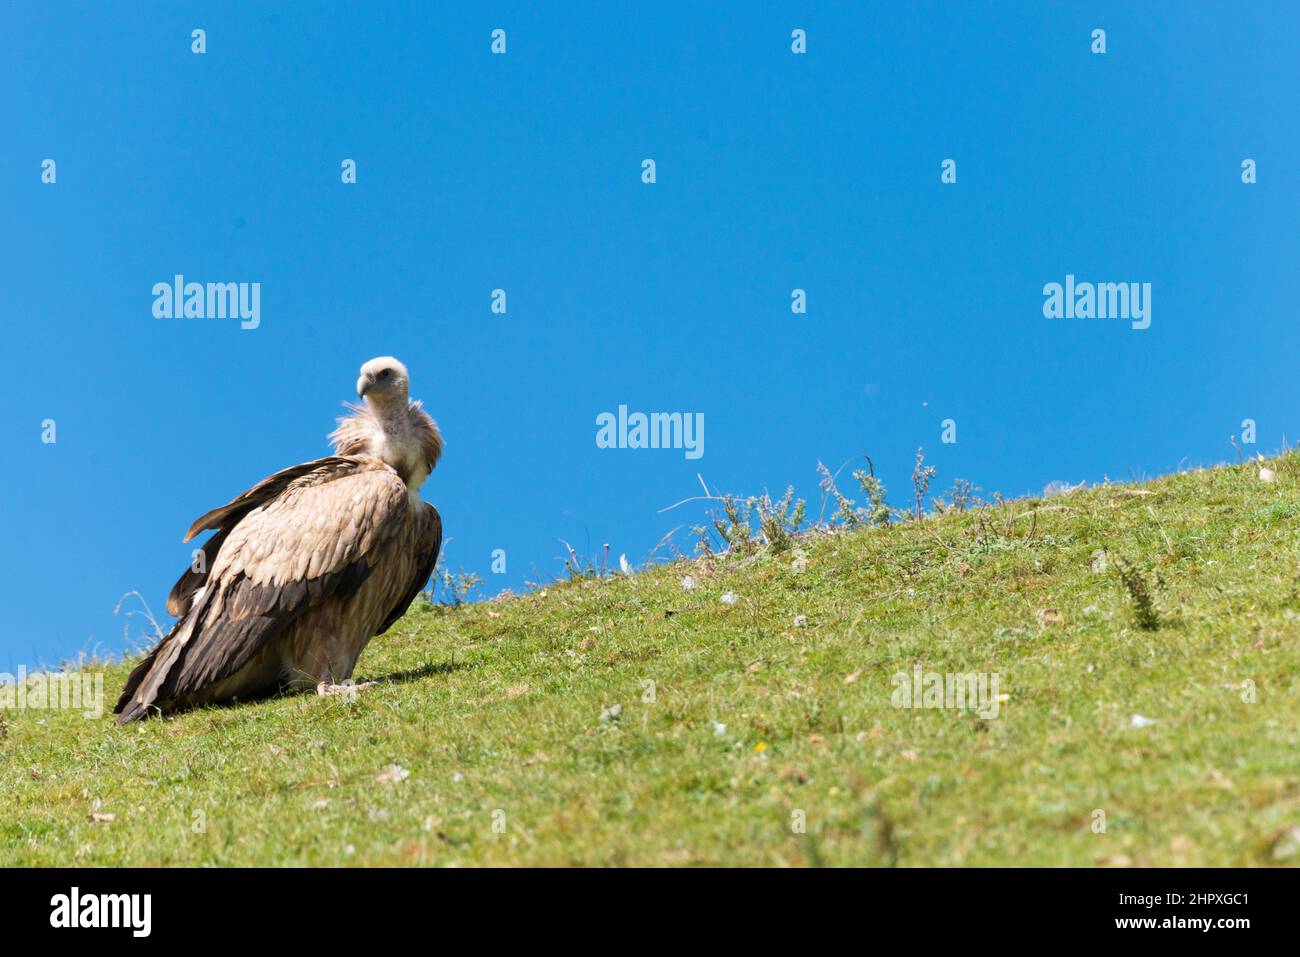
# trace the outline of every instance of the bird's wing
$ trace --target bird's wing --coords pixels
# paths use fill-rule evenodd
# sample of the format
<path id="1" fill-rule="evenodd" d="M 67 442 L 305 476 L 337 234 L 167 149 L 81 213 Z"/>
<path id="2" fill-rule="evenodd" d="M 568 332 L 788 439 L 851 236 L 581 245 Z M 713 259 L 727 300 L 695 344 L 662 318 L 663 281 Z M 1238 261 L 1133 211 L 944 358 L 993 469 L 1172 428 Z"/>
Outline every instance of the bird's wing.
<path id="1" fill-rule="evenodd" d="M 269 476 L 225 505 L 209 511 L 195 521 L 189 528 L 183 541 L 188 542 L 204 530 L 218 531 L 202 546 L 202 560 L 196 559 L 176 583 L 167 600 L 167 612 L 178 617 L 189 611 L 195 593 L 203 586 L 219 550 L 229 533 L 242 518 L 253 510 L 275 499 L 291 484 L 316 472 L 328 472 L 342 467 L 351 459 L 341 456 L 331 456 L 297 465 Z"/>
<path id="2" fill-rule="evenodd" d="M 371 572 L 374 549 L 403 528 L 410 506 L 406 488 L 395 472 L 379 460 L 362 457 L 329 457 L 310 464 L 274 492 L 263 492 L 235 518 L 212 519 L 220 508 L 194 524 L 216 521 L 223 539 L 199 597 L 158 647 L 132 673 L 115 710 L 121 723 L 144 716 L 151 705 L 185 696 L 234 674 L 305 611 L 331 597 L 350 598 Z M 274 476 L 224 508 L 230 509 L 279 476 Z"/>
<path id="3" fill-rule="evenodd" d="M 418 557 L 414 574 L 403 596 L 390 611 L 375 634 L 383 634 L 404 614 L 414 599 L 422 590 L 435 568 L 442 538 L 442 527 L 439 514 L 433 506 L 422 502 L 420 512 L 415 518 L 419 525 L 415 539 L 415 551 Z"/>

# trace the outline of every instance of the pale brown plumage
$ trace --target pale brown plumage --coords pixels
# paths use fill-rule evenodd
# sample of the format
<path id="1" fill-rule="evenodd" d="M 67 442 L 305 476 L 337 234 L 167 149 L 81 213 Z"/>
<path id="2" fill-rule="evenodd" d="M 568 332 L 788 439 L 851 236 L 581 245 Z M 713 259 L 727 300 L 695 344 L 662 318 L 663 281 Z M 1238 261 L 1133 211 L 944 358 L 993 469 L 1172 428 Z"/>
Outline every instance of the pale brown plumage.
<path id="1" fill-rule="evenodd" d="M 442 441 L 435 422 L 408 395 L 407 369 L 389 356 L 365 363 L 356 389 L 365 404 L 354 406 L 330 437 L 337 454 L 282 470 L 194 522 L 185 541 L 208 529 L 216 532 L 203 546 L 203 557 L 180 577 L 167 600 L 168 611 L 181 619 L 132 672 L 115 709 L 120 723 L 200 705 L 350 679 L 360 653 L 373 635 L 383 633 L 403 614 L 434 570 L 442 536 L 438 511 L 418 498 L 418 490 L 441 456 Z"/>

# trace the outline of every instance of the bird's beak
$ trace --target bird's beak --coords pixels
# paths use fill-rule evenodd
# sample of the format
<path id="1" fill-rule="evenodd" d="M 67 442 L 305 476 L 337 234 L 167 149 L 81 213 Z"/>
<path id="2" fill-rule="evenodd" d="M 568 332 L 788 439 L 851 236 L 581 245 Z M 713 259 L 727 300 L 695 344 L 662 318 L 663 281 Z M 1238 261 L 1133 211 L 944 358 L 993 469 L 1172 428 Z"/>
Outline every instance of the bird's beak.
<path id="1" fill-rule="evenodd" d="M 367 393 L 373 386 L 375 382 L 374 378 L 369 375 L 362 375 L 357 382 L 357 393 L 359 399 L 363 399 Z"/>

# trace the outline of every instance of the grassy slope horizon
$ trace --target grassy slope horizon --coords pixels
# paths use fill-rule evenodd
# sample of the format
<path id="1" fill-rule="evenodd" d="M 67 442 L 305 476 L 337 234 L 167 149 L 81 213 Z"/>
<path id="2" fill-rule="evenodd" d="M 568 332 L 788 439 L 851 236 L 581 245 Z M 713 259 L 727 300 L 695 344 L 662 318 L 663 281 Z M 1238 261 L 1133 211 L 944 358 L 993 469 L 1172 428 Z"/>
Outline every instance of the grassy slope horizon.
<path id="1" fill-rule="evenodd" d="M 519 596 L 449 609 L 422 603 L 365 651 L 356 678 L 381 682 L 350 700 L 303 695 L 197 712 L 120 729 L 74 712 L 0 710 L 0 861 L 8 865 L 690 865 L 1283 865 L 1300 863 L 1300 707 L 1295 690 L 1300 656 L 1300 453 L 1268 461 L 1277 482 L 1261 482 L 1257 463 L 1182 473 L 1139 485 L 1107 485 L 1042 500 L 1022 499 L 900 524 L 800 537 L 793 549 L 675 562 L 632 576 L 578 579 Z M 1005 698 L 995 719 L 966 710 L 893 707 L 894 674 L 924 671 L 998 674 Z M 105 692 L 114 701 L 130 663 L 105 666 Z M 1148 590 L 1155 620 L 1144 622 L 1135 595 Z"/>

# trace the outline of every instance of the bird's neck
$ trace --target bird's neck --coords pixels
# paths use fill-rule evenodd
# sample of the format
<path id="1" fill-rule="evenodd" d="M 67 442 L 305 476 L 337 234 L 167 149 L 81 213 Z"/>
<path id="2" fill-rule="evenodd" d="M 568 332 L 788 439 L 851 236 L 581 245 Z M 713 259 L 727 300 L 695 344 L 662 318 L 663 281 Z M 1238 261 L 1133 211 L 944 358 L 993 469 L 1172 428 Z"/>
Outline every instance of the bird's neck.
<path id="1" fill-rule="evenodd" d="M 405 399 L 377 402 L 367 398 L 366 403 L 375 421 L 386 435 L 397 437 L 409 434 L 409 401 Z"/>
<path id="2" fill-rule="evenodd" d="M 420 443 L 411 426 L 408 401 L 374 404 L 370 406 L 377 428 L 371 453 L 395 470 L 407 485 L 408 489 L 412 495 L 416 494 L 429 473 L 423 459 Z"/>

